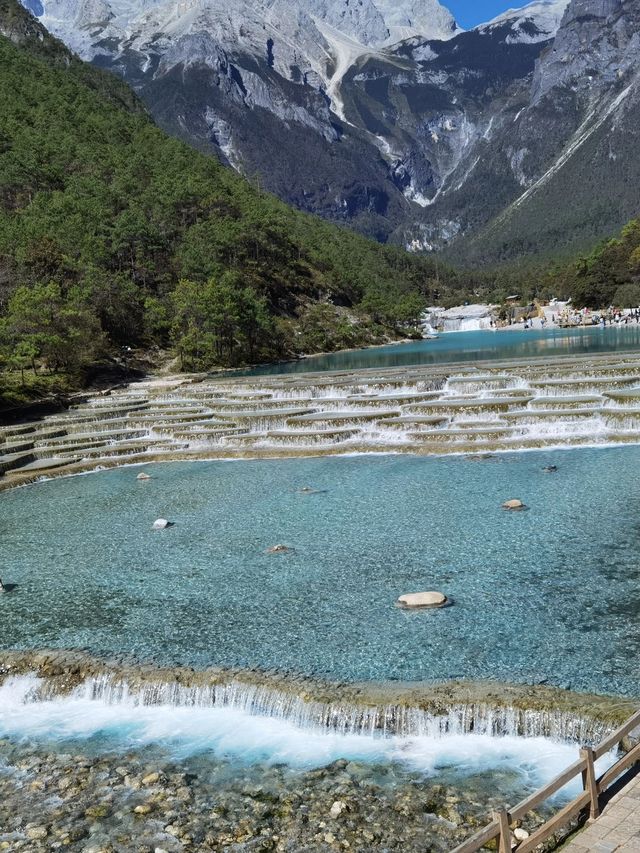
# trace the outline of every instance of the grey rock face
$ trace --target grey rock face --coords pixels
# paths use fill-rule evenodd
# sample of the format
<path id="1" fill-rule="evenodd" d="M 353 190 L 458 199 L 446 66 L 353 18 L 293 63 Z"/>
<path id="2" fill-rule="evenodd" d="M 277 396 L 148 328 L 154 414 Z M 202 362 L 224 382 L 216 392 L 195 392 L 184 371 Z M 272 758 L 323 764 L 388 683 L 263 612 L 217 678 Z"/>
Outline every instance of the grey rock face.
<path id="1" fill-rule="evenodd" d="M 351 3 L 347 0 L 305 0 L 305 5 L 311 14 L 317 17 L 340 32 L 359 41 L 365 45 L 382 43 L 388 38 L 389 32 L 383 16 L 371 0 L 364 0 L 358 3 Z"/>
<path id="2" fill-rule="evenodd" d="M 572 0 L 551 48 L 542 54 L 532 81 L 529 104 L 520 117 L 514 135 L 530 151 L 521 164 L 530 187 L 505 213 L 503 221 L 509 234 L 522 227 L 525 219 L 535 221 L 543 217 L 547 228 L 556 220 L 554 239 L 560 249 L 565 240 L 571 240 L 571 229 L 580 217 L 583 246 L 614 232 L 637 212 L 637 198 L 634 189 L 640 176 L 640 163 L 637 152 L 640 111 L 640 85 L 638 61 L 640 54 L 640 5 L 634 0 Z M 561 223 L 558 211 L 565 217 L 566 225 Z M 545 131 L 541 140 L 540 127 Z"/>
<path id="3" fill-rule="evenodd" d="M 532 94 L 534 102 L 558 86 L 573 84 L 584 90 L 588 89 L 597 96 L 604 87 L 609 87 L 638 65 L 640 37 L 638 26 L 640 11 L 635 3 L 626 3 L 621 0 L 575 0 L 568 7 L 564 24 L 560 29 L 550 51 L 541 61 L 535 75 Z"/>

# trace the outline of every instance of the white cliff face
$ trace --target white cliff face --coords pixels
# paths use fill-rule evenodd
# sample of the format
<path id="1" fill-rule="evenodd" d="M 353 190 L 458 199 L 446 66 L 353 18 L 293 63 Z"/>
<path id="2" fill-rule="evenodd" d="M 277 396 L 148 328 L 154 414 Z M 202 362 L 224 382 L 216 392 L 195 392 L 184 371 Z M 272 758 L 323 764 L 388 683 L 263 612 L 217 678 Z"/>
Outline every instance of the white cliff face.
<path id="1" fill-rule="evenodd" d="M 506 38 L 507 43 L 526 43 L 531 44 L 551 39 L 556 35 L 570 0 L 537 0 L 521 8 L 508 10 L 487 23 L 476 28 L 480 33 L 508 26 L 512 31 Z"/>
<path id="2" fill-rule="evenodd" d="M 449 10 L 435 0 L 391 0 L 375 0 L 376 5 L 383 16 L 389 32 L 387 43 L 394 43 L 417 36 L 424 37 L 431 40 L 448 40 L 461 31 Z"/>
<path id="3" fill-rule="evenodd" d="M 325 23 L 362 44 L 370 46 L 388 45 L 415 36 L 436 40 L 447 40 L 460 31 L 451 13 L 436 0 L 363 0 L 355 4 L 349 0 L 297 0 L 300 4 Z"/>
<path id="4" fill-rule="evenodd" d="M 83 58 L 94 61 L 99 55 L 117 59 L 126 50 L 140 56 L 140 71 L 156 76 L 167 73 L 172 67 L 202 65 L 218 70 L 239 56 L 250 56 L 269 66 L 285 79 L 308 84 L 327 93 L 334 113 L 344 120 L 344 113 L 340 89 L 343 76 L 358 59 L 398 40 L 418 35 L 425 39 L 446 40 L 459 32 L 453 16 L 436 0 L 250 0 L 76 0 L 41 0 L 44 12 L 40 17 L 43 24 Z"/>
<path id="5" fill-rule="evenodd" d="M 361 46 L 363 51 L 415 35 L 430 39 L 448 39 L 459 31 L 452 15 L 436 0 L 361 0 L 357 3 L 344 0 L 200 0 L 44 0 L 41 21 L 51 31 L 86 58 L 92 59 L 99 52 L 113 49 L 113 40 L 138 50 L 151 42 L 157 46 L 200 31 L 212 37 L 224 48 L 234 52 L 234 48 L 262 56 L 267 55 L 267 41 L 273 38 L 273 62 L 285 67 L 293 63 L 317 67 L 324 62 L 330 49 L 317 23 L 323 24 Z"/>

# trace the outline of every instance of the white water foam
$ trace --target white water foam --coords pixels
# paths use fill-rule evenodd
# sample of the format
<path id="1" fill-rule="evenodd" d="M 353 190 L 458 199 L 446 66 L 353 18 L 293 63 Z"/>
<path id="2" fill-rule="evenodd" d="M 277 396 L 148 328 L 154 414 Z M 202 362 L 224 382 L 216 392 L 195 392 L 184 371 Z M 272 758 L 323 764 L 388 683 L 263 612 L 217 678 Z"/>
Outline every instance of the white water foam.
<path id="1" fill-rule="evenodd" d="M 293 768 L 307 769 L 325 766 L 340 758 L 376 764 L 399 764 L 407 770 L 433 777 L 445 770 L 466 776 L 493 771 L 515 772 L 526 786 L 534 788 L 547 782 L 577 759 L 577 746 L 543 737 L 492 736 L 488 734 L 450 733 L 407 736 L 349 732 L 298 724 L 291 718 L 253 713 L 237 705 L 217 706 L 162 704 L 141 704 L 139 694 L 119 693 L 119 701 L 93 697 L 94 691 L 83 686 L 68 696 L 37 700 L 42 682 L 33 675 L 8 679 L 0 688 L 0 737 L 29 741 L 58 742 L 98 738 L 105 750 L 116 751 L 140 748 L 153 744 L 162 745 L 176 759 L 203 753 L 245 764 L 285 764 Z M 599 773 L 612 764 L 615 756 L 611 755 L 598 762 Z M 573 796 L 579 786 L 578 782 L 563 789 L 560 796 Z"/>

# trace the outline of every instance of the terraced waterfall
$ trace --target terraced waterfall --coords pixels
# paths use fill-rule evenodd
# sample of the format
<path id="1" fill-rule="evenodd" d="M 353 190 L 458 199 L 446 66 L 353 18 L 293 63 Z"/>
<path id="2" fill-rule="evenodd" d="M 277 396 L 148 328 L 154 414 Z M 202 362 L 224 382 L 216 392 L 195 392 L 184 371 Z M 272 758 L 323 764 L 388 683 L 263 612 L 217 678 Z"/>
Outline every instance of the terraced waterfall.
<path id="1" fill-rule="evenodd" d="M 5 483 L 57 470 L 82 470 L 95 465 L 147 461 L 157 458 L 215 458 L 367 452 L 464 453 L 609 443 L 632 443 L 640 440 L 640 356 L 603 355 L 580 359 L 562 358 L 488 364 L 484 367 L 423 367 L 361 371 L 357 373 L 315 374 L 257 378 L 168 377 L 135 384 L 38 422 L 5 427 L 0 430 L 0 472 L 7 474 Z"/>
<path id="2" fill-rule="evenodd" d="M 11 594 L 0 596 L 0 844 L 17 851 L 81 850 L 220 850 L 266 837 L 264 849 L 437 851 L 445 853 L 506 802 L 516 802 L 575 761 L 577 744 L 596 742 L 636 707 L 638 678 L 638 459 L 640 443 L 640 354 L 609 354 L 269 376 L 161 376 L 89 398 L 61 414 L 0 429 L 1 575 Z M 395 607 L 399 594 L 424 589 L 442 590 L 453 606 L 426 612 Z M 502 502 L 522 497 L 529 512 L 504 513 Z M 154 462 L 145 480 L 124 466 Z M 159 516 L 174 522 L 167 530 L 152 529 Z M 91 477 L 62 476 L 114 468 Z"/>

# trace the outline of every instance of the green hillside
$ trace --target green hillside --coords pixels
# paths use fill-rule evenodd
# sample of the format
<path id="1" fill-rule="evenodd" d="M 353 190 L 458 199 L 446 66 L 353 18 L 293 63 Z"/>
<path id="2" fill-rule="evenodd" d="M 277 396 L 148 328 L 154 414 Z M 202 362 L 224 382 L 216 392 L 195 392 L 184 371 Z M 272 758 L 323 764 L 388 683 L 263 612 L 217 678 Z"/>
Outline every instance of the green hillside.
<path id="1" fill-rule="evenodd" d="M 600 308 L 612 305 L 619 308 L 635 308 L 640 306 L 640 219 L 634 219 L 624 228 L 618 237 L 603 242 L 592 251 L 584 254 L 569 264 L 559 265 L 547 271 L 547 288 L 566 298 L 571 298 L 576 307 Z"/>
<path id="2" fill-rule="evenodd" d="M 119 80 L 77 60 L 13 0 L 0 0 L 0 103 L 0 331 L 5 367 L 74 372 L 101 356 L 123 347 L 175 347 L 187 369 L 261 361 L 293 354 L 363 344 L 408 331 L 435 287 L 433 261 L 373 243 L 348 231 L 294 211 L 211 159 L 164 134 L 153 124 L 132 92 Z"/>

